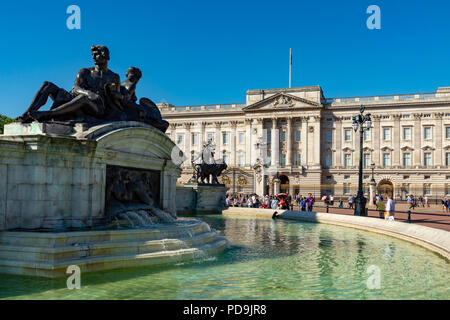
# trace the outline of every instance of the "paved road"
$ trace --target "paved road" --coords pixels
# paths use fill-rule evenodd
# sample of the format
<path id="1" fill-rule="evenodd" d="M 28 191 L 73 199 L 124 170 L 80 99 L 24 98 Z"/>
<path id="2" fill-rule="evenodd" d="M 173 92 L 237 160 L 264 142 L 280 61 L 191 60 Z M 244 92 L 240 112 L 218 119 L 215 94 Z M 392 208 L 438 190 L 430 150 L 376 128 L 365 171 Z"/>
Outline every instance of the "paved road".
<path id="1" fill-rule="evenodd" d="M 429 207 L 422 208 L 422 207 L 411 210 L 411 223 L 422 225 L 429 227 L 441 229 L 448 231 L 450 231 L 450 213 L 442 213 L 440 206 L 433 205 Z M 409 206 L 405 204 L 398 204 L 396 207 L 395 220 L 407 223 L 408 215 L 407 213 Z M 349 209 L 347 204 L 344 205 L 344 209 L 338 209 L 336 203 L 333 207 L 329 206 L 329 213 L 333 214 L 333 213 L 353 215 L 353 209 Z M 324 203 L 320 201 L 314 206 L 314 211 L 319 212 L 327 212 Z M 369 217 L 379 217 L 379 212 L 374 211 L 374 207 L 369 207 Z M 297 210 L 296 206 L 293 208 Z"/>

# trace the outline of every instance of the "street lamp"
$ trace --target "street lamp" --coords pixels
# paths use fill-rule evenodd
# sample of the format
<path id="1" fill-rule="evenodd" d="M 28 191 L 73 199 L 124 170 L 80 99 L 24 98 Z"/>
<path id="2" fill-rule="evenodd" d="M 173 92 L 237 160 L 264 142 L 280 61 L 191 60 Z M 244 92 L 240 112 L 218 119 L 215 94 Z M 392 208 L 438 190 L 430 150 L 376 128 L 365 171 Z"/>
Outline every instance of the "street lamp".
<path id="1" fill-rule="evenodd" d="M 371 184 L 376 185 L 376 182 L 374 178 L 374 173 L 375 163 L 371 163 L 372 175 Z"/>
<path id="2" fill-rule="evenodd" d="M 354 215 L 362 216 L 366 216 L 366 199 L 364 196 L 362 188 L 362 181 L 363 175 L 362 171 L 363 165 L 363 140 L 364 130 L 369 130 L 371 126 L 371 122 L 370 113 L 366 115 L 363 114 L 365 109 L 361 104 L 360 109 L 360 114 L 353 117 L 352 129 L 356 132 L 359 127 L 360 133 L 360 149 L 359 168 L 358 191 L 357 196 L 355 199 L 355 206 Z"/>

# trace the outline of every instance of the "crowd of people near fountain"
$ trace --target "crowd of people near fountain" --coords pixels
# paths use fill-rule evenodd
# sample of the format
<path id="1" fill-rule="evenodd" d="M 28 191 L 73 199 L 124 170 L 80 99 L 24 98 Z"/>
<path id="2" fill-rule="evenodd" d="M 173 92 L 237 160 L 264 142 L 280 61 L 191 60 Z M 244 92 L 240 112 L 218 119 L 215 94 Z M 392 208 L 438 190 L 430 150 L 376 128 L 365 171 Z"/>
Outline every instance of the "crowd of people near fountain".
<path id="1" fill-rule="evenodd" d="M 276 195 L 266 195 L 261 197 L 254 193 L 249 195 L 237 194 L 226 194 L 225 205 L 227 207 L 246 207 L 250 208 L 273 209 L 281 209 L 283 210 L 288 209 L 293 210 L 295 206 L 302 211 L 312 212 L 315 201 L 314 196 L 308 192 L 307 196 L 297 195 L 290 195 L 283 193 Z"/>

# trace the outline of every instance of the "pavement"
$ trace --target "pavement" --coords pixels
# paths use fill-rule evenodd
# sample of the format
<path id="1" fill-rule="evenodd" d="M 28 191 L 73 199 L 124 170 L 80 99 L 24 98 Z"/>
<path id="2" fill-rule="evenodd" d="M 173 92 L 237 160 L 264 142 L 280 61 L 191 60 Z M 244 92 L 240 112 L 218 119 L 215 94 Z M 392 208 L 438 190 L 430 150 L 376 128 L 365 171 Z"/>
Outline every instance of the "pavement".
<path id="1" fill-rule="evenodd" d="M 416 207 L 415 209 L 411 209 L 411 223 L 439 229 L 443 230 L 450 231 L 450 213 L 442 212 L 441 205 L 431 204 L 430 207 Z M 405 203 L 396 203 L 395 209 L 396 209 L 394 217 L 396 221 L 407 222 L 408 220 L 408 215 L 409 205 Z M 329 206 L 329 213 L 340 214 L 353 215 L 355 210 L 348 208 L 348 203 L 344 203 L 344 208 L 338 208 L 338 204 L 335 202 L 333 206 Z M 312 211 L 319 212 L 326 212 L 326 205 L 321 201 L 316 201 Z M 374 205 L 368 207 L 369 210 L 368 215 L 370 217 L 379 217 L 379 214 Z M 298 210 L 298 206 L 294 205 L 294 210 Z"/>

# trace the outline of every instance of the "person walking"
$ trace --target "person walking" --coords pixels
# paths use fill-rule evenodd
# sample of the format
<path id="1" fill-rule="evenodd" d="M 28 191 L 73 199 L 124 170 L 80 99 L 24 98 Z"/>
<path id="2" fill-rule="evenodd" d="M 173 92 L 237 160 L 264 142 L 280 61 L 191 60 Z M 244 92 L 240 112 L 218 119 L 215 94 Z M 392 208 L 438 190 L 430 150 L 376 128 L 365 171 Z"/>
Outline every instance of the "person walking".
<path id="1" fill-rule="evenodd" d="M 385 219 L 393 220 L 395 209 L 395 203 L 391 196 L 387 196 L 387 201 L 385 211 L 386 209 L 386 214 Z M 392 219 L 389 218 L 392 216 Z"/>
<path id="2" fill-rule="evenodd" d="M 343 208 L 343 200 L 341 196 L 339 199 L 339 206 L 337 207 L 342 208 Z"/>
<path id="3" fill-rule="evenodd" d="M 335 205 L 334 204 L 334 196 L 332 195 L 330 195 L 329 200 L 331 206 Z"/>
<path id="4" fill-rule="evenodd" d="M 382 220 L 385 216 L 385 204 L 383 200 L 379 199 L 378 201 L 377 199 L 376 207 L 377 205 L 377 209 L 379 212 L 379 216 Z"/>
<path id="5" fill-rule="evenodd" d="M 354 199 L 353 195 L 351 195 L 348 200 L 349 208 L 353 209 L 353 205 Z"/>
<path id="6" fill-rule="evenodd" d="M 313 208 L 314 200 L 314 198 L 313 198 L 311 193 L 308 193 L 307 201 L 307 205 L 308 209 L 307 210 L 308 212 L 312 212 Z"/>
<path id="7" fill-rule="evenodd" d="M 302 197 L 301 204 L 301 211 L 306 211 L 307 203 L 307 201 L 305 197 Z"/>

